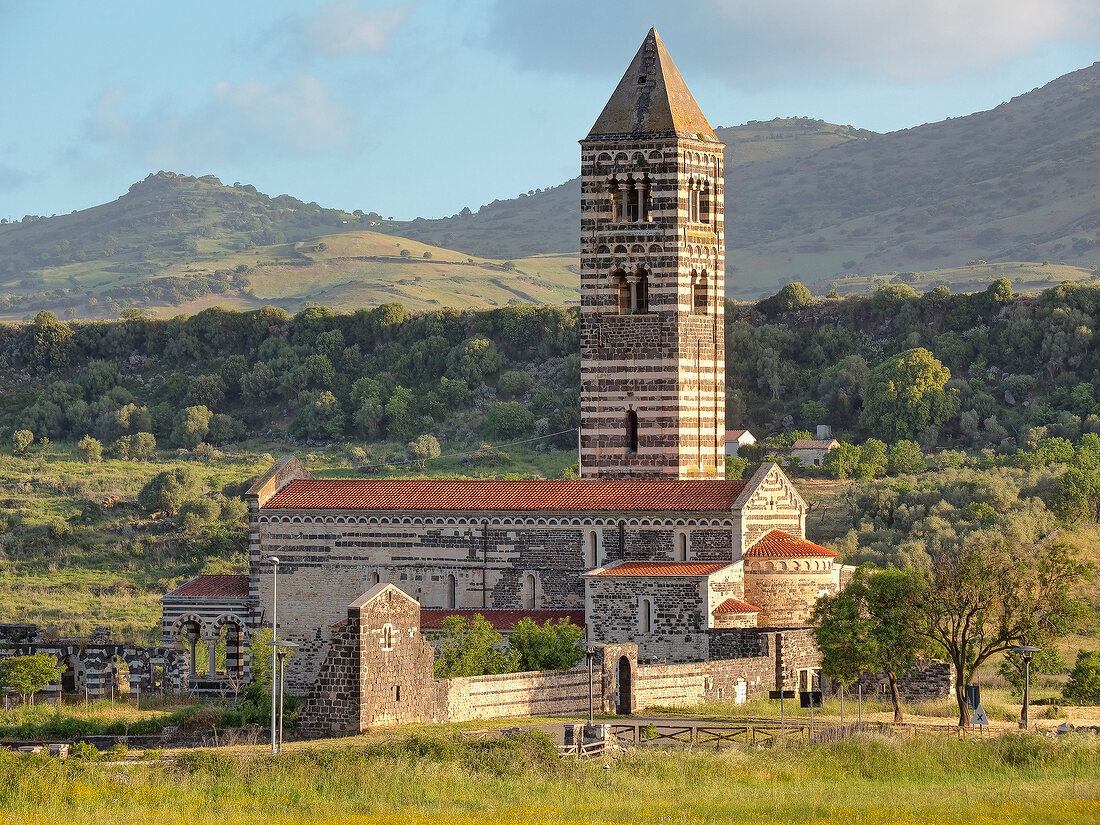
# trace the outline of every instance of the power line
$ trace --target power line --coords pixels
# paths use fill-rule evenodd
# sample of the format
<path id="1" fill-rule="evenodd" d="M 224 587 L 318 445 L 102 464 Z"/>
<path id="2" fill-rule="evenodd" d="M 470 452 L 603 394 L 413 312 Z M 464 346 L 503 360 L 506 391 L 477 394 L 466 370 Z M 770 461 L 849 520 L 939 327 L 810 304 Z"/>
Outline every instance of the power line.
<path id="1" fill-rule="evenodd" d="M 445 458 L 469 456 L 482 448 L 478 449 L 445 454 L 426 459 L 412 459 L 390 462 L 383 464 L 370 464 L 362 466 L 364 470 L 371 470 L 385 466 L 403 466 L 411 464 L 423 465 L 427 462 Z M 490 446 L 494 450 L 543 440 L 578 431 L 579 428 L 571 428 L 557 432 L 501 444 L 485 444 L 481 446 Z"/>

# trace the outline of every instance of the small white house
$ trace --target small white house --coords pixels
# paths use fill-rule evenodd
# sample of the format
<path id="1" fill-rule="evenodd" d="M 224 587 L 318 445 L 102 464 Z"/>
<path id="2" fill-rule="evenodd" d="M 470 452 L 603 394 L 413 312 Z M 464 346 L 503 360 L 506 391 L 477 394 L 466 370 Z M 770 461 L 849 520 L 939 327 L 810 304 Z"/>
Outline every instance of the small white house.
<path id="1" fill-rule="evenodd" d="M 741 445 L 752 445 L 756 444 L 756 439 L 747 429 L 734 429 L 725 431 L 725 452 L 727 456 L 736 456 Z"/>

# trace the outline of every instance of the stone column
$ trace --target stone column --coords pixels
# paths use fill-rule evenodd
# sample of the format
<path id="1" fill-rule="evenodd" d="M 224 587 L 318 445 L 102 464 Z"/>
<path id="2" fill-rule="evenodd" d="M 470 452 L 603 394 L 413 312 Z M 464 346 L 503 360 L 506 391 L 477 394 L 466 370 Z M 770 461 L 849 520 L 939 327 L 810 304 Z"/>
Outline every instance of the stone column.
<path id="1" fill-rule="evenodd" d="M 219 639 L 217 635 L 207 634 L 204 638 L 208 646 L 208 673 L 207 678 L 212 679 L 216 678 L 216 649 Z"/>
<path id="2" fill-rule="evenodd" d="M 630 286 L 630 309 L 631 313 L 637 312 L 638 308 L 638 285 L 640 281 L 640 276 L 636 274 L 627 275 L 627 280 Z"/>

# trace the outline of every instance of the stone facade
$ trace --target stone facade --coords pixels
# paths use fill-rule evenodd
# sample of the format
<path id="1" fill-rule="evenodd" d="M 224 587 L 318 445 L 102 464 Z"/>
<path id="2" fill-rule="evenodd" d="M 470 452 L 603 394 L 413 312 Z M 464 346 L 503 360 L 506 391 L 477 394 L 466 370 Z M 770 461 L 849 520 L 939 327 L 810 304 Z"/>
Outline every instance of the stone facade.
<path id="1" fill-rule="evenodd" d="M 581 404 L 580 471 L 582 478 L 724 478 L 724 280 L 722 144 L 706 122 L 656 32 L 651 30 L 602 114 L 581 145 Z"/>
<path id="2" fill-rule="evenodd" d="M 432 720 L 436 717 L 435 698 L 431 690 L 425 690 L 425 684 L 431 685 L 434 651 L 419 629 L 419 604 L 395 586 L 380 583 L 347 606 L 347 620 L 341 623 L 303 708 L 300 726 L 307 733 L 328 735 L 354 733 L 373 727 Z"/>

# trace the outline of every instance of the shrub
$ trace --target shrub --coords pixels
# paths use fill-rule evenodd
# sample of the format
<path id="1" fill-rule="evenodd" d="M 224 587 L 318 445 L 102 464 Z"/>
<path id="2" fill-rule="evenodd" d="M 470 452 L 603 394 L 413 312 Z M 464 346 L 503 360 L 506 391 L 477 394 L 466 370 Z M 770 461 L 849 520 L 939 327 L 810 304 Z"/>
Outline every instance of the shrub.
<path id="1" fill-rule="evenodd" d="M 498 436 L 504 438 L 514 438 L 529 433 L 534 423 L 534 415 L 519 403 L 515 402 L 495 402 L 490 408 L 486 418 L 489 429 Z"/>
<path id="2" fill-rule="evenodd" d="M 178 467 L 157 474 L 143 487 L 138 496 L 138 504 L 149 514 L 160 512 L 173 515 L 198 485 L 199 479 L 195 470 L 189 467 Z"/>
<path id="3" fill-rule="evenodd" d="M 410 454 L 418 463 L 422 468 L 425 461 L 431 459 L 441 456 L 441 448 L 437 439 L 433 435 L 425 434 L 409 442 L 408 447 Z"/>
<path id="4" fill-rule="evenodd" d="M 98 761 L 100 757 L 100 752 L 95 746 L 83 741 L 78 741 L 72 745 L 69 751 L 69 757 L 77 760 L 86 761 Z"/>
<path id="5" fill-rule="evenodd" d="M 1077 655 L 1075 664 L 1070 672 L 1069 679 L 1063 689 L 1063 696 L 1066 701 L 1082 705 L 1093 705 L 1100 704 L 1100 651 L 1090 651 L 1080 650 Z"/>
<path id="6" fill-rule="evenodd" d="M 502 373 L 499 378 L 497 386 L 500 391 L 510 396 L 520 396 L 531 390 L 534 382 L 532 376 L 527 372 L 520 370 L 509 370 Z"/>
<path id="7" fill-rule="evenodd" d="M 78 443 L 78 447 L 85 461 L 89 463 L 98 463 L 102 457 L 103 447 L 101 442 L 89 435 L 85 435 Z"/>
<path id="8" fill-rule="evenodd" d="M 12 436 L 12 446 L 13 454 L 22 456 L 34 441 L 34 434 L 29 430 L 21 429 L 15 431 Z"/>

